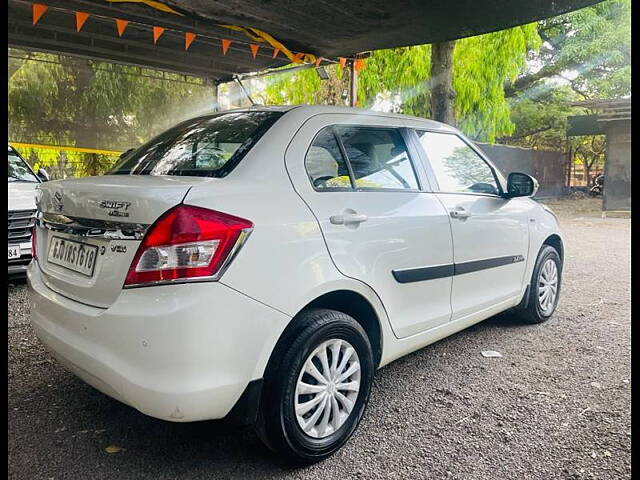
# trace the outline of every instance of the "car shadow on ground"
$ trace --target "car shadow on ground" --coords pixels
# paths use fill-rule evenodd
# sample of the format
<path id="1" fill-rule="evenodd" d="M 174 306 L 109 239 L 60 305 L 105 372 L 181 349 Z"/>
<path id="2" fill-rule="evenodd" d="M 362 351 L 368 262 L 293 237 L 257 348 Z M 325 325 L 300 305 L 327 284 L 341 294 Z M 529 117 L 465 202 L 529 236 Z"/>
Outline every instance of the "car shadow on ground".
<path id="1" fill-rule="evenodd" d="M 282 472 L 288 469 L 261 442 L 251 427 L 239 427 L 223 421 L 208 421 L 188 423 L 174 423 L 152 418 L 99 392 L 67 372 L 61 372 L 64 382 L 62 387 L 53 392 L 44 385 L 37 391 L 29 392 L 33 396 L 48 396 L 50 405 L 58 405 L 56 424 L 63 423 L 63 427 L 47 424 L 46 429 L 59 432 L 56 449 L 72 450 L 81 455 L 84 466 L 74 464 L 73 468 L 98 469 L 107 462 L 111 470 L 115 465 L 123 472 L 143 472 L 150 478 L 166 478 L 173 474 L 190 478 L 199 478 L 198 472 L 216 472 L 231 475 L 235 472 L 244 474 L 253 469 L 264 472 Z M 111 454 L 107 453 L 107 447 L 117 447 L 118 452 Z M 81 478 L 81 473 L 77 472 L 75 478 Z"/>

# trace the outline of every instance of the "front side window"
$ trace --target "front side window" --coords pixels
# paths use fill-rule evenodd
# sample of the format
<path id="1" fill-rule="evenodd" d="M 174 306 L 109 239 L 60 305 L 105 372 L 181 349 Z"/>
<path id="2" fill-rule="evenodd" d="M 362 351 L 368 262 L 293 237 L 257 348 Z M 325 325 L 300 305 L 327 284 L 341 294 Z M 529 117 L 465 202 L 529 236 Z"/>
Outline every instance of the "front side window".
<path id="1" fill-rule="evenodd" d="M 39 183 L 39 181 L 27 164 L 11 147 L 8 147 L 8 182 L 31 183 Z"/>
<path id="2" fill-rule="evenodd" d="M 255 111 L 220 114 L 188 120 L 165 132 L 126 156 L 107 174 L 116 175 L 160 175 L 220 177 L 228 173 L 255 144 L 267 130 L 283 113 L 277 112 Z"/>
<path id="3" fill-rule="evenodd" d="M 454 193 L 474 193 L 499 195 L 498 185 L 493 171 L 487 163 L 457 135 L 424 131 L 416 131 L 417 134 L 438 182 L 440 191 Z"/>

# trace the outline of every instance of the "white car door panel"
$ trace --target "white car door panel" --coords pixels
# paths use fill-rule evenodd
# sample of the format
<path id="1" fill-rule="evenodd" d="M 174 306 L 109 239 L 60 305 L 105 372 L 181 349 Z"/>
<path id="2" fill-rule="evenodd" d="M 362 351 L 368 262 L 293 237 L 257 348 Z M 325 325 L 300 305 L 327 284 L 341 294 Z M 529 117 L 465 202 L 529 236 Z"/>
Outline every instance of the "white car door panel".
<path id="1" fill-rule="evenodd" d="M 308 173 L 305 167 L 305 157 L 308 151 L 319 157 L 327 153 L 311 151 L 316 146 L 310 146 L 319 132 L 329 125 L 353 125 L 380 128 L 402 128 L 403 124 L 389 125 L 389 119 L 369 116 L 361 119 L 345 115 L 334 114 L 314 116 L 304 124 L 293 139 L 286 152 L 286 166 L 295 188 L 317 218 L 331 256 L 338 270 L 346 276 L 363 281 L 376 291 L 385 307 L 395 335 L 400 338 L 415 334 L 448 322 L 451 317 L 450 297 L 452 276 L 430 278 L 424 274 L 432 267 L 452 265 L 453 255 L 448 215 L 436 195 L 415 189 L 373 190 L 353 190 L 338 167 L 334 179 L 327 181 L 347 187 L 322 190 L 313 187 L 309 174 L 322 179 L 322 172 Z M 379 182 L 394 181 L 390 175 L 380 181 L 380 172 L 361 178 L 361 186 Z M 425 184 L 424 172 L 418 168 L 418 179 Z M 407 175 L 406 169 L 401 171 L 402 175 Z"/>
<path id="2" fill-rule="evenodd" d="M 529 246 L 528 213 L 521 207 L 523 203 L 498 196 L 502 188 L 493 168 L 481 155 L 459 136 L 451 133 L 433 132 L 417 130 L 415 137 L 421 145 L 426 170 L 433 183 L 437 183 L 439 192 L 437 196 L 449 214 L 454 248 L 454 271 L 451 300 L 453 321 L 508 301 L 516 302 L 521 293 Z"/>
<path id="3" fill-rule="evenodd" d="M 454 320 L 520 295 L 523 275 L 526 265 L 525 259 L 528 252 L 528 226 L 522 213 L 512 208 L 509 200 L 498 197 L 448 194 L 442 193 L 437 195 L 449 212 L 463 210 L 469 215 L 465 218 L 450 216 L 451 226 L 454 242 L 454 252 L 455 274 L 453 281 L 451 300 Z"/>

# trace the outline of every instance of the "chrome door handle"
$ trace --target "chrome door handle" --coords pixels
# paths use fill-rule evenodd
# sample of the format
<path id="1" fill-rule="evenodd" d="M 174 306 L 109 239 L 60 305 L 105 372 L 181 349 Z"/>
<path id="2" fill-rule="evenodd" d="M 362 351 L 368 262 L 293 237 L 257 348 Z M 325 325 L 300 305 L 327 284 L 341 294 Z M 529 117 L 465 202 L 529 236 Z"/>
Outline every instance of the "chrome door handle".
<path id="1" fill-rule="evenodd" d="M 330 223 L 337 225 L 341 225 L 358 224 L 364 222 L 368 220 L 368 216 L 364 214 L 347 214 L 345 215 L 335 215 L 330 217 Z"/>
<path id="2" fill-rule="evenodd" d="M 450 215 L 452 218 L 461 219 L 465 219 L 470 217 L 471 213 L 461 207 L 457 207 L 456 209 L 450 211 Z"/>

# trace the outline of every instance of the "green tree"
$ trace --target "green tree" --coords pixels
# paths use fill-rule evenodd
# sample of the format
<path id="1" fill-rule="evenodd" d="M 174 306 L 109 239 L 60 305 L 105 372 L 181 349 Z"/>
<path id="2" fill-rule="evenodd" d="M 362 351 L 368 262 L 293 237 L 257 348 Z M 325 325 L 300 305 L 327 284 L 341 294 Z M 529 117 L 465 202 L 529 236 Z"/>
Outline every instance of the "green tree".
<path id="1" fill-rule="evenodd" d="M 187 117 L 214 107 L 213 88 L 201 79 L 189 79 L 182 76 L 77 58 L 40 53 L 28 53 L 10 50 L 9 75 L 9 137 L 10 141 L 83 147 L 114 150 L 123 150 L 138 145 L 160 131 Z M 114 158 L 93 154 L 75 155 L 78 175 L 101 173 L 113 163 Z M 42 165 L 57 163 L 66 157 L 48 155 L 40 160 Z"/>
<path id="2" fill-rule="evenodd" d="M 591 185 L 591 172 L 593 168 L 601 169 L 604 162 L 605 152 L 605 136 L 594 136 L 566 137 L 567 117 L 571 115 L 592 114 L 597 112 L 571 106 L 572 102 L 588 99 L 604 99 L 625 97 L 631 94 L 630 58 L 631 46 L 630 11 L 631 5 L 630 0 L 609 0 L 578 11 L 539 22 L 537 31 L 544 42 L 538 51 L 531 51 L 529 55 L 529 68 L 511 85 L 507 85 L 505 91 L 510 103 L 512 120 L 516 127 L 512 133 L 499 139 L 500 143 L 507 143 L 532 148 L 559 150 L 570 150 L 573 154 L 573 161 L 581 164 L 587 177 L 587 185 Z"/>
<path id="3" fill-rule="evenodd" d="M 341 68 L 334 66 L 324 67 L 329 75 L 329 80 L 322 81 L 314 69 L 310 69 L 279 73 L 265 78 L 266 84 L 264 90 L 257 92 L 256 97 L 261 103 L 274 105 L 287 104 L 327 104 L 331 105 L 344 104 L 342 93 L 348 86 L 348 74 L 344 76 Z"/>
<path id="4" fill-rule="evenodd" d="M 473 138 L 484 141 L 493 141 L 497 135 L 510 134 L 514 127 L 510 119 L 508 105 L 505 99 L 503 86 L 506 81 L 514 81 L 519 73 L 525 66 L 527 51 L 540 45 L 535 23 L 485 35 L 458 40 L 453 51 L 453 109 L 457 125 Z M 409 114 L 426 117 L 431 117 L 431 85 L 432 58 L 430 45 L 374 51 L 367 61 L 365 70 L 360 73 L 358 80 L 358 92 L 359 106 L 366 108 L 383 99 L 388 99 L 397 105 L 397 110 Z M 300 71 L 275 77 L 266 87 L 264 99 L 267 103 L 325 103 L 332 104 L 345 102 L 336 92 L 343 93 L 348 87 L 348 76 L 342 74 L 339 67 L 327 67 L 331 77 L 341 79 L 340 87 L 332 88 L 329 95 L 325 95 L 321 89 L 323 83 L 313 70 Z"/>
<path id="5" fill-rule="evenodd" d="M 508 97 L 521 95 L 525 91 L 533 90 L 533 94 L 549 89 L 555 88 L 555 83 L 549 83 L 549 79 L 562 80 L 581 98 L 603 98 L 624 96 L 631 94 L 631 0 L 609 0 L 574 12 L 545 20 L 538 23 L 538 33 L 543 42 L 541 48 L 530 52 L 530 68 L 511 85 L 507 85 L 506 92 Z"/>

